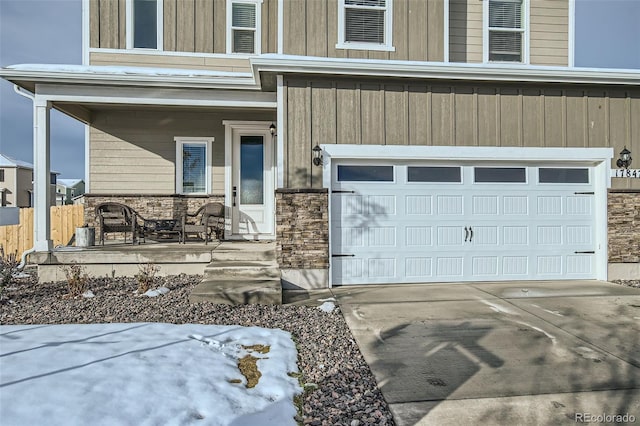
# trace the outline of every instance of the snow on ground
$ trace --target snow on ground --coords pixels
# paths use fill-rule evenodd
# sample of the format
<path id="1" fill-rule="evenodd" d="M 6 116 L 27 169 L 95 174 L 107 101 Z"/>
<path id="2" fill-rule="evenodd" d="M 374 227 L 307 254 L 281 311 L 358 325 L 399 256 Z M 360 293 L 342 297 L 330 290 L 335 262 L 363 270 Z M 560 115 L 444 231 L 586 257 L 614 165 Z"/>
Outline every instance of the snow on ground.
<path id="1" fill-rule="evenodd" d="M 0 326 L 0 422 L 4 425 L 209 425 L 295 425 L 293 396 L 302 391 L 297 380 L 287 374 L 297 371 L 297 353 L 289 332 L 255 327 L 184 324 L 130 323 L 125 324 L 49 325 Z M 254 388 L 246 388 L 246 379 L 238 369 L 238 359 L 248 354 L 258 358 L 257 366 L 262 375 Z M 269 353 L 262 353 L 242 346 L 270 345 Z M 238 379 L 242 383 L 230 383 Z"/>

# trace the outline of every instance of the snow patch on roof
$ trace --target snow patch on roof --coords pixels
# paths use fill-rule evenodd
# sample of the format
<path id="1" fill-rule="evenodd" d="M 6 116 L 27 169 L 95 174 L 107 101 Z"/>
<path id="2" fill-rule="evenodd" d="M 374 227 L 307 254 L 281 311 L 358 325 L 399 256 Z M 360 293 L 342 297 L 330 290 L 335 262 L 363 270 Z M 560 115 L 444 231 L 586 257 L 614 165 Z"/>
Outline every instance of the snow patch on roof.
<path id="1" fill-rule="evenodd" d="M 18 167 L 32 169 L 34 168 L 33 164 L 23 161 L 14 159 L 4 154 L 0 154 L 0 167 Z"/>
<path id="2" fill-rule="evenodd" d="M 82 179 L 57 179 L 57 183 L 63 186 L 68 187 L 73 187 L 77 185 L 79 183 L 83 181 Z"/>
<path id="3" fill-rule="evenodd" d="M 6 67 L 6 69 L 21 71 L 30 71 L 58 73 L 93 74 L 127 75 L 177 77 L 191 77 L 226 78 L 230 77 L 245 78 L 252 78 L 253 74 L 249 72 L 235 72 L 207 70 L 145 67 L 117 66 L 92 66 L 65 64 L 19 64 Z"/>

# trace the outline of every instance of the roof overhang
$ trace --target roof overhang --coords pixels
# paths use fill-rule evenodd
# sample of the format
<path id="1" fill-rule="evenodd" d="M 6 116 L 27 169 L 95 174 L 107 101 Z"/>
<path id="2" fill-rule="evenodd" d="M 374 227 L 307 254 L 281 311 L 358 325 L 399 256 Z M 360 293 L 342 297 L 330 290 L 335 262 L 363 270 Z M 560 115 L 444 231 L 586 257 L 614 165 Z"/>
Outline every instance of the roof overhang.
<path id="1" fill-rule="evenodd" d="M 241 73 L 213 71 L 134 67 L 96 66 L 33 64 L 25 64 L 0 68 L 0 77 L 13 83 L 25 89 L 33 92 L 36 84 L 64 84 L 106 86 L 128 86 L 162 88 L 174 88 L 244 90 L 261 90 L 258 82 L 251 73 Z"/>
<path id="2" fill-rule="evenodd" d="M 489 82 L 511 82 L 526 83 L 640 86 L 640 71 L 624 69 L 611 69 L 577 68 L 503 64 L 462 64 L 404 61 L 333 58 L 317 58 L 298 56 L 267 54 L 252 59 L 251 63 L 254 74 L 259 76 L 265 89 L 265 77 L 274 74 L 290 74 L 401 78 L 428 80 Z"/>

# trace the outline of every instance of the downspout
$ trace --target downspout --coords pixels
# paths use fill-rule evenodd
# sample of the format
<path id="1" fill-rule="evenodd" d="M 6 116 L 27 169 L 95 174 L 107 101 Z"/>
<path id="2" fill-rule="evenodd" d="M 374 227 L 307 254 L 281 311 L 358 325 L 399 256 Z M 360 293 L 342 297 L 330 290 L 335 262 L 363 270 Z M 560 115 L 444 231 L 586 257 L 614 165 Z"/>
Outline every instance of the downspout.
<path id="1" fill-rule="evenodd" d="M 23 252 L 21 258 L 21 262 L 17 267 L 18 271 L 22 271 L 26 265 L 26 260 L 28 255 L 35 252 L 35 245 L 29 249 Z M 27 92 L 23 91 L 19 86 L 14 84 L 14 91 L 19 95 L 27 98 L 31 100 L 33 105 L 36 97 L 32 95 Z M 35 127 L 35 122 L 34 125 Z"/>

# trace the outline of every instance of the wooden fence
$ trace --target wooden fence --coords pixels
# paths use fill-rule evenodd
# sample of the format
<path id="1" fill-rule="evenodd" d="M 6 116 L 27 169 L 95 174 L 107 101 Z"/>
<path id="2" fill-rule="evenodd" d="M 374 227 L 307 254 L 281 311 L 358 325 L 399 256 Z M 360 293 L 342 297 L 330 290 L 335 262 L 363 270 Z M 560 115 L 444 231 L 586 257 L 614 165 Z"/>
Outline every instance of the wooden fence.
<path id="1" fill-rule="evenodd" d="M 0 243 L 4 248 L 5 254 L 17 252 L 18 256 L 33 246 L 34 222 L 34 213 L 33 208 L 20 208 L 19 225 L 4 226 L 0 226 Z M 76 227 L 84 226 L 84 205 L 65 205 L 51 207 L 50 211 L 51 217 L 51 236 L 54 246 L 59 245 L 67 245 L 71 240 L 74 235 Z"/>

